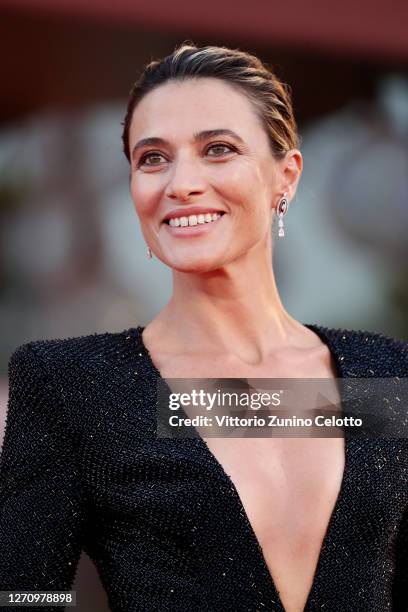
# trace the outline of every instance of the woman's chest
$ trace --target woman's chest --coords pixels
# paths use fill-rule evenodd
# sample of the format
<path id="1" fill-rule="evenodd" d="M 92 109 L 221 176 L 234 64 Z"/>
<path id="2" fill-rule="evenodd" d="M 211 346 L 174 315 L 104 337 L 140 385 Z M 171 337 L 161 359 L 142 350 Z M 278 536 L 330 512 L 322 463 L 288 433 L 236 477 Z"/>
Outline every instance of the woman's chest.
<path id="1" fill-rule="evenodd" d="M 272 439 L 256 438 L 244 439 L 240 438 L 230 439 L 210 438 L 205 441 L 210 450 L 234 484 L 252 529 L 262 549 L 266 565 L 287 611 L 303 610 L 309 592 L 311 588 L 323 541 L 341 488 L 345 465 L 345 455 L 344 440 L 340 438 L 302 438 Z"/>
<path id="2" fill-rule="evenodd" d="M 272 584 L 266 579 L 268 572 L 288 610 L 304 603 L 310 588 L 327 526 L 338 494 L 342 472 L 341 439 L 285 439 L 285 447 L 267 447 L 262 439 L 238 439 L 235 448 L 225 440 L 157 439 L 153 431 L 154 417 L 152 412 L 152 430 L 140 431 L 139 422 L 127 423 L 126 432 L 112 428 L 105 432 L 102 424 L 96 428 L 84 457 L 83 471 L 94 512 L 89 548 L 105 557 L 123 550 L 128 556 L 134 554 L 136 566 L 142 549 L 166 561 L 166 570 L 182 579 L 228 583 L 228 578 L 248 589 L 253 583 L 247 569 L 257 576 L 256 583 L 261 590 Z M 380 557 L 390 547 L 408 500 L 402 476 L 407 473 L 407 456 L 403 465 L 398 449 L 388 441 L 348 441 L 347 465 L 340 500 L 337 504 L 322 560 L 326 571 L 347 571 L 350 558 L 358 560 L 362 550 L 353 550 L 356 536 L 364 545 L 364 559 L 372 563 L 381 563 Z M 257 552 L 257 542 L 263 553 Z"/>
<path id="3" fill-rule="evenodd" d="M 297 584 L 300 589 L 299 598 L 304 596 L 310 584 L 328 522 L 339 492 L 343 470 L 344 451 L 341 439 L 256 439 L 176 439 L 156 437 L 157 414 L 154 397 L 157 379 L 153 376 L 141 385 L 139 380 L 118 390 L 95 422 L 88 420 L 81 451 L 81 469 L 93 516 L 94 529 L 89 534 L 89 545 L 97 554 L 110 555 L 110 551 L 122 547 L 138 556 L 138 550 L 157 550 L 161 557 L 167 559 L 177 574 L 198 576 L 209 573 L 212 580 L 229 572 L 245 582 L 245 576 L 240 573 L 250 558 L 260 575 L 267 569 L 281 590 Z M 365 556 L 376 563 L 376 553 L 387 549 L 408 503 L 407 483 L 408 463 L 407 447 L 402 441 L 349 440 L 341 499 L 335 511 L 329 544 L 324 555 L 326 567 L 330 565 L 335 550 L 349 560 L 346 533 L 357 534 L 365 543 Z M 256 550 L 256 540 L 262 546 L 263 558 Z M 296 574 L 303 578 L 296 582 Z"/>

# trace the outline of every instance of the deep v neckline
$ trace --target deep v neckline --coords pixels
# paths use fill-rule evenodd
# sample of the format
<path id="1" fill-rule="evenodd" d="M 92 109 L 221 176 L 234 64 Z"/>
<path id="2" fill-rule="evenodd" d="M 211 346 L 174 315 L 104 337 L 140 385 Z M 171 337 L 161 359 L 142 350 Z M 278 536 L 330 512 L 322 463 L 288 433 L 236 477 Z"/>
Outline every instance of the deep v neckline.
<path id="1" fill-rule="evenodd" d="M 212 463 L 220 478 L 233 493 L 234 501 L 238 507 L 239 515 L 245 523 L 248 536 L 258 552 L 259 562 L 263 573 L 267 578 L 268 593 L 274 606 L 269 612 L 286 612 L 273 578 L 264 556 L 262 548 L 250 521 L 241 498 L 235 485 L 223 466 L 210 449 L 204 439 L 199 435 L 192 439 L 199 447 L 205 455 L 206 459 Z M 331 548 L 334 541 L 337 518 L 341 510 L 346 490 L 350 477 L 350 470 L 351 466 L 350 457 L 352 439 L 349 437 L 347 427 L 344 432 L 344 468 L 340 488 L 328 522 L 326 530 L 319 553 L 311 586 L 302 612 L 310 612 L 312 601 L 318 601 L 319 576 L 324 570 L 324 566 L 328 559 L 326 551 Z M 345 365 L 338 358 L 328 337 L 324 332 L 323 328 L 314 324 L 303 324 L 317 335 L 327 347 L 333 360 L 336 372 L 336 378 L 345 378 Z M 135 334 L 139 346 L 150 365 L 156 376 L 168 387 L 159 370 L 155 365 L 152 357 L 143 340 L 142 333 L 145 328 L 141 326 L 127 330 Z M 342 390 L 342 385 L 340 385 L 340 402 L 341 412 L 344 413 L 344 406 Z"/>

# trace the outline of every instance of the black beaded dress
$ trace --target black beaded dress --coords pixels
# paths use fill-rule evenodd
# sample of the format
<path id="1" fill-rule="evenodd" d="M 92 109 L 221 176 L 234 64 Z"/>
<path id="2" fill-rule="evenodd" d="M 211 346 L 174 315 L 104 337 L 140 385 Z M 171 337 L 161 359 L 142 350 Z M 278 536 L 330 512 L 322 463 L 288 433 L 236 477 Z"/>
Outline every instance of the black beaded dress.
<path id="1" fill-rule="evenodd" d="M 285 612 L 236 488 L 202 438 L 173 439 L 156 437 L 155 393 L 160 376 L 142 340 L 142 326 L 115 333 L 101 333 L 72 338 L 33 341 L 16 348 L 9 361 L 10 391 L 5 436 L 0 463 L 0 590 L 70 590 L 82 549 L 95 563 L 113 612 Z M 340 491 L 324 538 L 312 586 L 305 607 L 305 612 L 408 612 L 408 439 L 345 439 L 345 468 Z M 408 377 L 408 344 L 380 334 L 307 325 L 330 348 L 339 377 Z M 48 605 L 28 610 L 62 610 Z"/>

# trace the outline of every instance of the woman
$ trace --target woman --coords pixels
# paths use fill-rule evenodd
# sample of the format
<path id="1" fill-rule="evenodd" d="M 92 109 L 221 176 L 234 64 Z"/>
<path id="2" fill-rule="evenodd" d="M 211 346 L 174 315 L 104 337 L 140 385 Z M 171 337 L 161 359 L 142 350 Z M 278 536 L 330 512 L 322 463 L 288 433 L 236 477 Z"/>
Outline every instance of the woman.
<path id="1" fill-rule="evenodd" d="M 237 50 L 183 44 L 166 58 L 148 65 L 131 92 L 123 133 L 124 151 L 131 165 L 130 188 L 148 250 L 172 269 L 174 285 L 170 302 L 146 327 L 60 340 L 40 340 L 20 346 L 10 359 L 10 399 L 1 468 L 1 589 L 67 590 L 71 587 L 81 548 L 94 560 L 113 611 L 275 611 L 377 612 L 408 610 L 408 460 L 406 440 L 351 440 L 347 438 L 188 438 L 180 440 L 156 437 L 156 390 L 163 378 L 283 378 L 406 377 L 408 373 L 408 344 L 376 333 L 303 325 L 285 311 L 277 291 L 271 260 L 273 220 L 278 217 L 278 241 L 284 237 L 284 216 L 295 195 L 303 164 L 288 90 L 258 58 Z"/>

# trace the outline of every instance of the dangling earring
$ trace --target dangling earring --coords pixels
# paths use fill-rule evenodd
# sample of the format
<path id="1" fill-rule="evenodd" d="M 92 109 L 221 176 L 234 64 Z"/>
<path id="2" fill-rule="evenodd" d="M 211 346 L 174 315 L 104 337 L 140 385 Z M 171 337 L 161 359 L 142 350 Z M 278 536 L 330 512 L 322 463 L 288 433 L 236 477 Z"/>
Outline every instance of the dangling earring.
<path id="1" fill-rule="evenodd" d="M 147 257 L 151 259 L 152 257 L 152 252 L 150 247 L 148 245 L 147 248 Z"/>
<path id="2" fill-rule="evenodd" d="M 289 203 L 287 199 L 287 192 L 285 192 L 281 198 L 278 204 L 277 208 L 277 212 L 279 219 L 278 223 L 279 227 L 278 236 L 283 238 L 285 234 L 284 230 L 284 226 L 283 217 L 286 213 L 288 209 Z"/>

